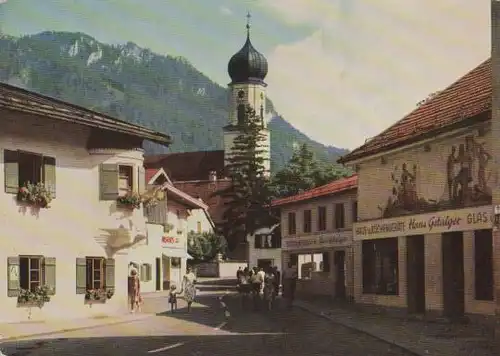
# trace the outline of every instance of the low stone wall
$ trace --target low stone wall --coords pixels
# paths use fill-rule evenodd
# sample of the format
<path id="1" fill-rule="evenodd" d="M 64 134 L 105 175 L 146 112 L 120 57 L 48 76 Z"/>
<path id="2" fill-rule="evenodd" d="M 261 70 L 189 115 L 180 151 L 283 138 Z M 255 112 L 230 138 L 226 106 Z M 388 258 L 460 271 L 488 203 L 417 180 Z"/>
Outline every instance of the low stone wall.
<path id="1" fill-rule="evenodd" d="M 224 278 L 236 278 L 236 273 L 239 267 L 244 268 L 248 266 L 248 263 L 245 261 L 223 261 L 219 262 L 207 262 L 196 265 L 197 276 L 201 277 Z"/>

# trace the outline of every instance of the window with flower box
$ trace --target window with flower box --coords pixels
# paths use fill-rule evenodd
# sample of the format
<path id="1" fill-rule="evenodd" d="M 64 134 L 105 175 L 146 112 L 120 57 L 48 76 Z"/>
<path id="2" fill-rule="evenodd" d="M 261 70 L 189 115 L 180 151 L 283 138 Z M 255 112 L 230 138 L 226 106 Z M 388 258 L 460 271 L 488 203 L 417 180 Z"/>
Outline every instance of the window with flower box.
<path id="1" fill-rule="evenodd" d="M 114 259 L 106 259 L 102 257 L 86 257 L 84 258 L 76 258 L 76 294 L 84 294 L 88 295 L 91 290 L 96 293 L 100 291 L 104 294 L 111 292 L 114 293 L 115 285 L 115 263 Z M 102 298 L 101 301 L 105 301 L 106 298 Z"/>
<path id="2" fill-rule="evenodd" d="M 52 198 L 56 197 L 56 161 L 54 157 L 46 156 L 45 155 L 17 150 L 4 150 L 4 175 L 5 179 L 4 183 L 5 193 L 17 194 L 20 188 L 24 187 L 29 183 L 34 184 L 41 183 L 49 191 Z"/>
<path id="3" fill-rule="evenodd" d="M 23 256 L 18 256 L 8 257 L 7 261 L 8 279 L 8 297 L 19 297 L 24 291 L 35 292 L 45 286 L 48 290 L 48 295 L 54 295 L 56 291 L 56 259 L 51 257 L 21 255 Z"/>
<path id="4" fill-rule="evenodd" d="M 134 166 L 123 164 L 101 164 L 99 170 L 100 196 L 100 200 L 106 201 L 113 200 L 126 195 L 131 192 L 136 193 L 142 193 L 146 190 L 145 175 L 145 169 L 141 166 L 137 167 L 137 181 L 134 181 Z"/>

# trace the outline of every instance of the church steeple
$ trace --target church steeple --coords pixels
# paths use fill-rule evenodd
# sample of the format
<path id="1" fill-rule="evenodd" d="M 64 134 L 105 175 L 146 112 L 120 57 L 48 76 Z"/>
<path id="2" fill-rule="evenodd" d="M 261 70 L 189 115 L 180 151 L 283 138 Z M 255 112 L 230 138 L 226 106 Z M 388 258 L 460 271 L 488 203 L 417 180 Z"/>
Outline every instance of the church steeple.
<path id="1" fill-rule="evenodd" d="M 247 15 L 247 25 L 246 23 L 247 35 L 246 40 L 242 48 L 235 54 L 231 58 L 228 64 L 228 73 L 233 83 L 246 83 L 251 82 L 264 84 L 264 80 L 268 72 L 268 63 L 265 57 L 253 47 L 250 38 L 250 20 L 251 16 L 249 12 Z"/>
<path id="2" fill-rule="evenodd" d="M 263 154 L 266 159 L 267 170 L 270 171 L 270 151 L 269 149 L 270 137 L 265 119 L 266 109 L 266 89 L 267 85 L 264 81 L 268 73 L 268 63 L 264 55 L 257 51 L 251 42 L 251 26 L 250 22 L 251 16 L 248 12 L 246 24 L 246 40 L 242 48 L 230 58 L 228 65 L 228 73 L 231 79 L 229 86 L 230 96 L 229 104 L 230 108 L 228 125 L 224 129 L 224 146 L 226 161 L 232 151 L 234 139 L 240 134 L 239 126 L 242 124 L 246 117 L 246 110 L 247 106 L 253 108 L 262 121 L 262 133 L 267 138 L 266 147 L 262 147 Z"/>

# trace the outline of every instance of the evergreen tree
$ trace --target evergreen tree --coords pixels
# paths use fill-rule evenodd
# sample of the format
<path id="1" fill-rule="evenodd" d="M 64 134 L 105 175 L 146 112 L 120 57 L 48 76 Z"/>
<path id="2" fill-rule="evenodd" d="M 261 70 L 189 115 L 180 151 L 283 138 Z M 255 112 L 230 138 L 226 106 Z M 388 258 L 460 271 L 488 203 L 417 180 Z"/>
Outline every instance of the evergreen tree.
<path id="1" fill-rule="evenodd" d="M 266 153 L 268 149 L 266 145 L 266 137 L 262 131 L 262 118 L 256 114 L 252 108 L 247 107 L 245 120 L 238 127 L 239 135 L 233 140 L 233 147 L 226 166 L 226 174 L 232 183 L 229 188 L 215 192 L 214 195 L 218 195 L 227 202 L 224 214 L 223 230 L 228 242 L 228 248 L 232 251 L 241 242 L 245 242 L 247 234 L 253 234 L 258 228 L 269 225 L 274 221 L 270 211 L 271 192 L 269 182 L 269 173 L 266 169 Z"/>
<path id="2" fill-rule="evenodd" d="M 307 190 L 326 184 L 332 181 L 349 175 L 350 172 L 339 166 L 318 161 L 305 142 L 295 151 L 292 157 L 286 166 L 275 174 L 273 178 L 273 193 L 276 198 L 295 195 Z"/>

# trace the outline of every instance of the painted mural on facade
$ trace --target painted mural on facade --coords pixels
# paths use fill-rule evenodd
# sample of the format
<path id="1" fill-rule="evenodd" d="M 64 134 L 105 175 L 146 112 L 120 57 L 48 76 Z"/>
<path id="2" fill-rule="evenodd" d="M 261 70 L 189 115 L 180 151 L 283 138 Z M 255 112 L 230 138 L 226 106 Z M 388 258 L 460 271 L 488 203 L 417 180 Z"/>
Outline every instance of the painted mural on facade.
<path id="1" fill-rule="evenodd" d="M 394 165 L 390 178 L 393 185 L 392 192 L 385 205 L 379 207 L 384 218 L 410 214 L 491 204 L 492 195 L 491 190 L 495 180 L 489 167 L 492 157 L 485 146 L 486 139 L 480 140 L 476 137 L 470 135 L 449 146 L 446 159 L 443 165 L 445 177 L 444 186 L 442 180 L 434 182 L 428 177 L 433 175 L 432 168 L 425 166 L 426 161 L 421 159 L 421 162 L 415 163 L 405 162 Z M 442 186 L 442 194 L 434 197 L 426 197 L 418 190 L 424 184 L 438 184 Z"/>

